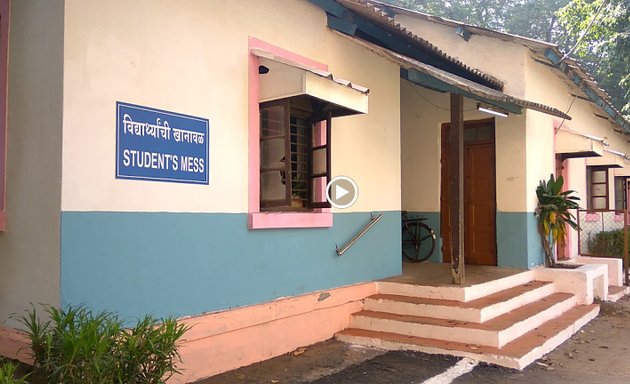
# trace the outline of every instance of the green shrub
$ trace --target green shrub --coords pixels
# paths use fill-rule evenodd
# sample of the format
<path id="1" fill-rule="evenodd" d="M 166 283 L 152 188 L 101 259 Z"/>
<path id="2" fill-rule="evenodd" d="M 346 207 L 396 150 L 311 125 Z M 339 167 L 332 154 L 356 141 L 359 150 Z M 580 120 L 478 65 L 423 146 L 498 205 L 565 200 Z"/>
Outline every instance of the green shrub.
<path id="1" fill-rule="evenodd" d="M 9 362 L 4 362 L 0 361 L 0 384 L 27 384 L 26 380 L 22 378 L 16 378 L 16 367 L 13 363 Z"/>
<path id="2" fill-rule="evenodd" d="M 147 316 L 137 321 L 134 327 L 125 328 L 123 323 L 115 314 L 108 312 L 94 313 L 83 306 L 70 307 L 63 309 L 45 306 L 49 320 L 41 321 L 34 307 L 24 315 L 18 318 L 26 327 L 33 352 L 35 382 L 69 384 L 89 383 L 94 384 L 108 383 L 133 384 L 137 383 L 160 384 L 178 372 L 175 365 L 181 360 L 178 351 L 178 341 L 188 328 L 176 322 L 174 318 L 158 319 L 151 316 Z"/>
<path id="3" fill-rule="evenodd" d="M 588 239 L 589 254 L 598 256 L 617 257 L 623 256 L 624 247 L 623 230 L 614 230 L 610 231 L 603 231 L 596 234 Z"/>

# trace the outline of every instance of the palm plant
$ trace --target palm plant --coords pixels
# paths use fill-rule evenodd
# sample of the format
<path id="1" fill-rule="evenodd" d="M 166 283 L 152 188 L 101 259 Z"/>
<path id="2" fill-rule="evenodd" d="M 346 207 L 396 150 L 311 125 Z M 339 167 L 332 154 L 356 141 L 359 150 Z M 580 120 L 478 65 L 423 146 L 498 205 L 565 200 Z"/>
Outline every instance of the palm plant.
<path id="1" fill-rule="evenodd" d="M 552 173 L 548 181 L 542 180 L 536 190 L 538 200 L 538 204 L 535 212 L 538 222 L 538 230 L 540 234 L 545 256 L 545 263 L 547 267 L 555 267 L 554 248 L 556 244 L 564 245 L 566 236 L 567 225 L 576 230 L 580 229 L 575 220 L 575 216 L 569 210 L 579 209 L 579 197 L 571 195 L 576 192 L 572 190 L 562 191 L 564 181 L 561 175 L 556 180 Z"/>

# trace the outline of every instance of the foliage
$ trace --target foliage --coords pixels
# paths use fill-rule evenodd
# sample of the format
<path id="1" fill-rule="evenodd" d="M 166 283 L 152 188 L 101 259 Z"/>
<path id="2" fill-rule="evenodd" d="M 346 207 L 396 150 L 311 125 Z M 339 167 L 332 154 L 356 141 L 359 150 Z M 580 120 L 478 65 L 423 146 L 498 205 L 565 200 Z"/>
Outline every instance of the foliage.
<path id="1" fill-rule="evenodd" d="M 592 26 L 581 42 L 577 45 L 573 55 L 577 57 L 585 67 L 596 79 L 601 86 L 607 90 L 614 104 L 625 114 L 627 119 L 630 118 L 630 75 L 628 69 L 630 65 L 630 0 L 573 0 L 569 4 L 558 11 L 559 23 L 566 32 L 560 43 L 573 45 L 581 34 L 586 31 L 588 25 L 595 15 L 600 7 L 603 7 Z"/>
<path id="2" fill-rule="evenodd" d="M 18 319 L 25 327 L 30 338 L 34 362 L 34 379 L 44 383 L 57 383 L 70 384 L 89 383 L 93 384 L 118 383 L 123 384 L 145 383 L 154 384 L 163 383 L 174 374 L 178 372 L 175 365 L 180 359 L 178 351 L 178 341 L 189 328 L 178 324 L 174 318 L 159 319 L 149 316 L 137 321 L 134 327 L 126 329 L 123 322 L 114 314 L 107 312 L 94 313 L 83 306 L 69 307 L 64 310 L 45 305 L 45 311 L 49 320 L 42 321 L 34 307 Z"/>
<path id="3" fill-rule="evenodd" d="M 625 114 L 626 119 L 630 118 L 630 75 L 628 69 L 630 65 L 630 0 L 470 0 L 452 1 L 430 0 L 381 0 L 387 3 L 416 11 L 423 12 L 474 25 L 558 44 L 561 49 L 566 52 L 572 48 L 588 25 L 603 1 L 607 1 L 593 26 L 572 55 L 581 61 L 585 68 L 610 95 L 612 103 Z"/>
<path id="4" fill-rule="evenodd" d="M 603 231 L 599 232 L 592 237 L 589 237 L 588 242 L 589 255 L 612 257 L 621 257 L 624 253 L 624 247 L 623 230 Z"/>
<path id="5" fill-rule="evenodd" d="M 16 378 L 16 367 L 13 363 L 9 362 L 4 362 L 0 361 L 0 384 L 27 384 L 26 380 L 22 378 Z"/>
<path id="6" fill-rule="evenodd" d="M 439 16 L 477 26 L 551 42 L 555 40 L 560 32 L 555 12 L 568 4 L 571 0 L 521 0 L 517 1 L 505 0 L 461 0 L 456 2 L 452 1 L 424 0 L 383 0 L 384 2 L 404 8 Z"/>
<path id="7" fill-rule="evenodd" d="M 548 181 L 541 180 L 536 190 L 536 194 L 538 199 L 538 204 L 535 212 L 538 222 L 538 226 L 545 253 L 545 262 L 547 266 L 555 266 L 555 261 L 553 250 L 555 243 L 563 245 L 566 235 L 567 225 L 574 229 L 579 230 L 575 217 L 569 210 L 580 208 L 577 202 L 579 197 L 571 195 L 576 192 L 572 190 L 562 191 L 563 183 L 563 177 L 559 176 L 556 180 L 552 173 Z"/>

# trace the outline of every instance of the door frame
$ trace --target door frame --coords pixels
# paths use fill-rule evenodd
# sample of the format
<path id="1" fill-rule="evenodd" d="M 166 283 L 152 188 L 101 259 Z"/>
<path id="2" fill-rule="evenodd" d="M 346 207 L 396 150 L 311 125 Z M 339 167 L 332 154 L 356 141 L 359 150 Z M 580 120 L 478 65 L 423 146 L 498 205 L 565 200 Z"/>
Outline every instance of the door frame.
<path id="1" fill-rule="evenodd" d="M 444 184 L 448 182 L 448 177 L 445 177 L 444 160 L 448 158 L 448 130 L 452 124 L 448 123 L 441 124 L 440 163 L 440 235 L 442 239 L 442 247 L 443 263 L 451 262 L 450 254 L 446 252 L 449 248 L 449 239 L 447 225 L 443 225 L 448 218 L 448 215 L 443 207 L 444 201 L 444 191 L 448 192 L 448 185 Z M 466 147 L 483 144 L 492 144 L 493 154 L 492 153 L 494 184 L 494 240 L 494 265 L 498 265 L 497 242 L 496 216 L 497 208 L 496 181 L 496 120 L 492 118 L 472 120 L 464 121 L 464 133 L 468 129 L 490 126 L 492 127 L 492 136 L 491 140 L 483 140 L 472 142 L 474 143 L 464 141 L 464 153 L 466 153 Z M 470 244 L 464 238 L 465 245 Z M 464 250 L 464 258 L 466 254 L 466 250 Z"/>

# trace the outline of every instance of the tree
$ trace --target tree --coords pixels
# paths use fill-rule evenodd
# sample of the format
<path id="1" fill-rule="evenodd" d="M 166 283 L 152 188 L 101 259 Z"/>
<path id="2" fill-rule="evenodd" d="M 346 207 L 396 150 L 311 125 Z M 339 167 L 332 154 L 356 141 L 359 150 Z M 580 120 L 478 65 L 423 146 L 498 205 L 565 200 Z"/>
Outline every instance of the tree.
<path id="1" fill-rule="evenodd" d="M 557 37 L 560 32 L 555 12 L 570 2 L 569 0 L 484 0 L 439 1 L 435 0 L 384 0 L 384 2 L 408 9 L 435 15 L 469 24 L 550 42 Z"/>
<path id="2" fill-rule="evenodd" d="M 562 38 L 562 43 L 574 45 L 580 36 L 585 33 L 584 37 L 575 47 L 572 53 L 595 78 L 602 87 L 607 90 L 614 105 L 625 114 L 626 119 L 630 119 L 630 0 L 574 0 L 569 4 L 558 11 L 559 22 L 566 32 Z M 595 16 L 596 20 L 587 32 L 588 25 Z"/>
<path id="3" fill-rule="evenodd" d="M 625 114 L 626 119 L 630 119 L 630 76 L 628 68 L 630 68 L 630 0 L 463 0 L 459 1 L 447 0 L 381 0 L 390 4 L 478 26 L 558 44 L 566 52 L 570 51 L 597 12 L 600 6 L 604 5 L 590 31 L 572 53 L 603 88 L 607 90 L 614 105 Z"/>

